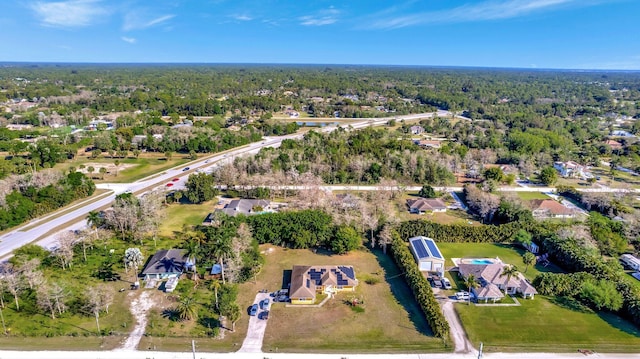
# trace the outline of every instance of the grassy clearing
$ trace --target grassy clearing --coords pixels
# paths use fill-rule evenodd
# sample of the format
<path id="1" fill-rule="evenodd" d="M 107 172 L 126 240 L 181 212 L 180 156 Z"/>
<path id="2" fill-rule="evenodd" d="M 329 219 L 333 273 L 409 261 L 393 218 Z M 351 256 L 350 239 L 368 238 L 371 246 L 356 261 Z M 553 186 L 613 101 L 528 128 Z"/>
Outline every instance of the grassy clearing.
<path id="1" fill-rule="evenodd" d="M 96 171 L 91 175 L 96 183 L 106 182 L 113 183 L 124 183 L 133 182 L 154 174 L 189 162 L 189 158 L 179 154 L 174 155 L 171 160 L 167 160 L 163 154 L 151 153 L 141 155 L 138 159 L 129 157 L 125 159 L 119 158 L 110 159 L 105 158 L 93 159 L 86 157 L 79 157 L 75 160 L 65 164 L 67 169 L 72 166 L 77 168 L 81 165 L 85 165 L 88 163 L 96 163 L 113 164 L 116 159 L 124 165 L 129 166 L 126 170 L 123 165 L 117 173 L 109 173 L 105 174 L 103 179 L 102 175 Z"/>
<path id="2" fill-rule="evenodd" d="M 164 236 L 173 236 L 175 231 L 180 231 L 184 225 L 196 225 L 201 224 L 208 214 L 214 210 L 215 201 L 209 201 L 199 204 L 180 204 L 174 203 L 166 207 L 165 212 L 165 217 L 160 226 L 158 232 L 159 235 Z"/>
<path id="3" fill-rule="evenodd" d="M 546 199 L 550 199 L 550 197 L 540 192 L 516 192 L 519 198 L 526 201 L 542 199 L 542 200 Z"/>
<path id="4" fill-rule="evenodd" d="M 460 303 L 456 304 L 456 308 L 468 334 L 469 338 L 477 347 L 483 341 L 485 350 L 490 352 L 509 351 L 574 352 L 580 348 L 603 352 L 640 352 L 640 332 L 633 325 L 610 313 L 595 313 L 575 303 L 562 301 L 542 296 L 536 296 L 535 300 L 520 300 L 521 306 L 513 307 L 486 307 L 470 306 Z"/>
<path id="5" fill-rule="evenodd" d="M 267 263 L 262 272 L 258 275 L 256 283 L 246 283 L 241 286 L 241 307 L 245 308 L 250 305 L 257 290 L 264 288 L 271 290 L 283 287 L 285 271 L 291 270 L 292 266 L 298 264 L 349 264 L 354 266 L 360 282 L 355 292 L 344 292 L 331 299 L 322 308 L 292 308 L 276 302 L 272 307 L 268 326 L 265 334 L 263 352 L 405 352 L 438 351 L 446 350 L 440 340 L 433 337 L 424 317 L 395 265 L 388 256 L 378 252 L 373 253 L 365 249 L 339 256 L 305 250 L 289 250 L 266 245 L 262 247 L 266 254 Z M 345 301 L 355 297 L 364 302 L 364 311 L 354 311 Z M 364 282 L 372 277 L 380 280 L 369 280 L 373 285 Z M 244 317 L 238 326 L 246 326 L 246 320 L 243 324 Z"/>

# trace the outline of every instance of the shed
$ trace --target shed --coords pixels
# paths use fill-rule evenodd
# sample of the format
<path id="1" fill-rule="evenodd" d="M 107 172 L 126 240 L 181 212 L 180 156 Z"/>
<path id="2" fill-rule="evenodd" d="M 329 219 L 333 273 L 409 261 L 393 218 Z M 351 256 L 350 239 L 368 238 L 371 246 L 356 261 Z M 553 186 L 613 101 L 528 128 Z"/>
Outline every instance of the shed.
<path id="1" fill-rule="evenodd" d="M 409 239 L 411 251 L 418 265 L 420 271 L 429 274 L 434 274 L 443 277 L 444 275 L 444 270 L 445 260 L 434 240 L 430 238 L 422 236 L 417 236 Z"/>

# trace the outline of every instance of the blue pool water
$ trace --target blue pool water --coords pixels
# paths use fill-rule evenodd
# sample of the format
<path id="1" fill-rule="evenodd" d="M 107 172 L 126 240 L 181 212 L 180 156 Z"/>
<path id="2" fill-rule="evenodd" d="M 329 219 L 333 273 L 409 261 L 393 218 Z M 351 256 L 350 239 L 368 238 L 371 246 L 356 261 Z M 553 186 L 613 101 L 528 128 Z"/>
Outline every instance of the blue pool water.
<path id="1" fill-rule="evenodd" d="M 470 261 L 470 264 L 478 265 L 491 264 L 493 263 L 493 261 L 488 259 L 474 259 Z"/>

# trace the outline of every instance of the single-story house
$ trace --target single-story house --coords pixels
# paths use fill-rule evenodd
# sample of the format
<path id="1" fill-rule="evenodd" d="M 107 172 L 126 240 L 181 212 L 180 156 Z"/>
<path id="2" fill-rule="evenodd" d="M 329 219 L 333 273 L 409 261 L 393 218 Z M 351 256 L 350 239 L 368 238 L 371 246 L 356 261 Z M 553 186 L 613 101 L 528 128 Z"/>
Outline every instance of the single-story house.
<path id="1" fill-rule="evenodd" d="M 554 167 L 559 173 L 563 177 L 586 177 L 587 171 L 586 167 L 579 164 L 573 161 L 561 162 L 554 162 Z"/>
<path id="2" fill-rule="evenodd" d="M 416 125 L 410 127 L 410 132 L 415 135 L 421 134 L 425 131 L 423 127 Z"/>
<path id="3" fill-rule="evenodd" d="M 551 199 L 547 199 L 541 200 L 531 200 L 530 203 L 532 210 L 532 215 L 536 218 L 571 218 L 575 217 L 575 210 L 567 207 L 556 201 Z"/>
<path id="4" fill-rule="evenodd" d="M 263 213 L 272 211 L 271 202 L 266 200 L 252 199 L 241 199 L 237 200 L 233 200 L 222 209 L 216 209 L 216 212 L 222 212 L 230 216 L 236 216 L 240 214 L 246 215 L 250 215 Z"/>
<path id="5" fill-rule="evenodd" d="M 471 273 L 478 281 L 480 286 L 471 290 L 478 301 L 497 301 L 504 297 L 505 287 L 507 293 L 511 295 L 520 294 L 527 299 L 533 299 L 537 291 L 526 279 L 520 272 L 507 280 L 507 277 L 502 275 L 505 264 L 498 258 L 476 258 L 472 259 L 467 258 L 463 259 L 456 259 L 459 274 L 463 279 L 468 277 Z"/>
<path id="6" fill-rule="evenodd" d="M 321 293 L 332 294 L 343 291 L 354 291 L 358 284 L 353 267 L 345 265 L 331 266 L 315 266 L 297 265 L 292 267 L 291 284 L 290 282 L 289 296 L 292 304 L 313 304 L 317 294 Z"/>
<path id="7" fill-rule="evenodd" d="M 606 141 L 605 140 L 605 144 L 609 146 L 613 150 L 619 150 L 623 147 L 621 143 L 615 140 L 610 139 Z"/>
<path id="8" fill-rule="evenodd" d="M 167 250 L 160 250 L 153 255 L 143 270 L 142 273 L 144 280 L 157 279 L 166 279 L 174 277 L 179 277 L 183 272 L 185 270 L 195 265 L 195 262 L 190 259 L 185 255 L 185 251 L 181 249 L 171 249 Z"/>
<path id="9" fill-rule="evenodd" d="M 434 240 L 430 238 L 422 236 L 409 238 L 410 248 L 412 253 L 418 265 L 420 271 L 424 272 L 428 275 L 433 274 L 444 277 L 445 260 Z"/>
<path id="10" fill-rule="evenodd" d="M 441 146 L 442 141 L 436 140 L 415 140 L 414 143 L 419 146 L 423 148 L 430 148 L 439 149 Z"/>
<path id="11" fill-rule="evenodd" d="M 439 199 L 434 199 L 420 198 L 415 200 L 411 199 L 407 200 L 407 204 L 409 208 L 410 213 L 421 214 L 428 212 L 446 212 L 447 206 L 443 201 Z"/>

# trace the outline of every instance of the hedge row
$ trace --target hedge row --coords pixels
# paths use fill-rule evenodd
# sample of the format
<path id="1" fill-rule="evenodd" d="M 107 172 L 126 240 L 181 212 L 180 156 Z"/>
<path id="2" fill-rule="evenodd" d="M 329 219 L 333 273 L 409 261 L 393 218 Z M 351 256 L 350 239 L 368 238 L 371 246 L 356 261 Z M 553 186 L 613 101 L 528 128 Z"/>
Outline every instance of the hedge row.
<path id="1" fill-rule="evenodd" d="M 550 236 L 543 243 L 545 249 L 554 261 L 568 271 L 575 272 L 579 272 L 583 271 L 591 274 L 596 278 L 610 281 L 616 284 L 618 290 L 622 295 L 624 302 L 620 314 L 631 321 L 636 325 L 640 327 L 640 290 L 630 282 L 628 278 L 617 261 L 606 261 L 588 252 L 573 239 L 561 239 L 555 236 Z"/>
<path id="2" fill-rule="evenodd" d="M 396 234 L 391 244 L 391 253 L 395 261 L 401 270 L 405 275 L 405 279 L 407 283 L 412 290 L 416 299 L 424 313 L 433 333 L 436 337 L 448 339 L 450 328 L 441 310 L 440 306 L 436 300 L 430 285 L 423 275 L 419 270 L 413 257 L 404 241 L 399 237 Z"/>
<path id="3" fill-rule="evenodd" d="M 552 224 L 533 222 L 513 222 L 501 225 L 491 225 L 473 226 L 457 224 L 447 225 L 440 224 L 423 220 L 413 220 L 401 223 L 398 227 L 397 231 L 401 237 L 407 239 L 419 235 L 427 236 L 439 242 L 464 243 L 462 242 L 485 243 L 490 243 L 511 242 L 519 229 L 524 229 L 535 235 L 542 233 L 548 233 L 547 226 L 557 226 L 557 224 Z"/>

